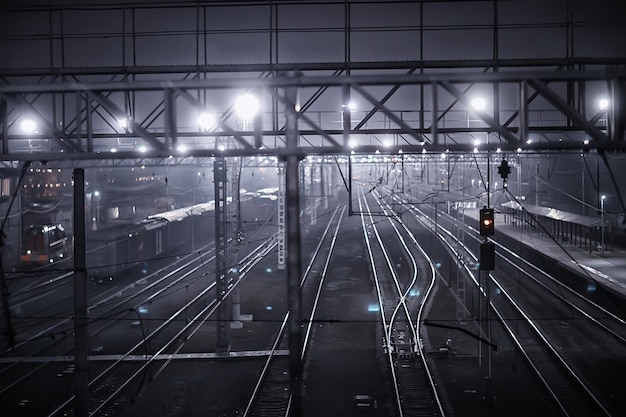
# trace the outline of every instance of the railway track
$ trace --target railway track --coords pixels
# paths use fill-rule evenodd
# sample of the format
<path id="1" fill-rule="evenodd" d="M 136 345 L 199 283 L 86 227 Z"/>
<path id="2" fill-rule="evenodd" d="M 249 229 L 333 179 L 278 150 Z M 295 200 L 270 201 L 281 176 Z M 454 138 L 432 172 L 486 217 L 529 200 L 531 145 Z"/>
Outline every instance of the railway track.
<path id="1" fill-rule="evenodd" d="M 175 356 L 181 340 L 188 340 L 215 310 L 215 304 L 203 302 L 213 291 L 214 284 L 209 285 L 191 300 L 185 303 L 160 326 L 149 331 L 141 309 L 152 301 L 164 299 L 206 276 L 206 263 L 210 259 L 188 259 L 182 258 L 178 267 L 169 267 L 92 302 L 89 309 L 92 322 L 90 329 L 91 346 L 97 348 L 97 339 L 107 339 L 106 332 L 120 327 L 127 328 L 132 319 L 141 325 L 140 340 L 135 343 L 132 338 L 125 338 L 127 347 L 123 352 L 106 356 L 103 351 L 96 352 L 92 363 L 90 389 L 94 414 L 103 413 L 107 415 L 107 408 L 115 407 L 115 402 L 121 392 L 131 386 L 132 382 L 144 377 L 148 368 L 152 379 L 156 378 L 168 361 L 163 359 L 168 351 Z M 0 369 L 1 386 L 0 395 L 4 402 L 10 401 L 17 391 L 22 398 L 28 390 L 19 388 L 35 379 L 40 380 L 50 378 L 44 375 L 73 375 L 71 349 L 73 342 L 71 332 L 64 332 L 61 328 L 70 326 L 72 320 L 62 313 L 55 323 L 43 330 L 38 330 L 30 337 L 22 341 L 18 347 L 0 359 L 3 365 Z M 44 400 L 23 398 L 22 402 L 29 404 L 29 408 L 48 409 L 47 415 L 71 414 L 73 397 L 71 396 L 52 407 L 44 404 Z M 276 243 L 272 237 L 267 244 L 261 245 L 242 261 L 242 275 L 260 259 L 272 250 Z M 64 336 L 53 340 L 42 340 L 42 336 L 55 331 Z M 191 319 L 189 311 L 199 303 L 204 304 Z M 161 362 L 162 366 L 152 373 L 155 362 Z M 105 361 L 97 361 L 99 357 L 109 357 L 107 366 Z M 147 351 L 150 345 L 156 352 Z M 116 384 L 111 384 L 111 378 L 116 379 Z M 32 390 L 31 395 L 36 394 L 38 390 Z M 195 254 L 187 258 L 198 258 Z M 170 328 L 170 335 L 164 330 Z M 120 346 L 114 348 L 119 352 Z"/>
<path id="2" fill-rule="evenodd" d="M 390 247 L 390 238 L 384 240 L 379 231 L 379 226 L 375 220 L 366 196 L 362 195 L 359 204 L 361 211 L 365 208 L 366 214 L 362 215 L 363 229 L 371 228 L 379 249 L 382 253 L 388 272 L 378 269 L 373 247 L 368 244 L 368 249 L 373 270 L 382 271 L 373 275 L 379 289 L 379 301 L 381 308 L 381 318 L 384 323 L 388 362 L 396 398 L 396 411 L 398 416 L 442 416 L 446 414 L 434 380 L 428 366 L 419 334 L 421 313 L 434 281 L 435 273 L 433 265 L 408 228 L 397 219 L 389 206 L 383 203 L 380 198 L 373 198 L 382 214 L 388 221 L 401 248 Z M 391 262 L 391 254 L 403 253 L 410 261 L 410 278 L 401 279 L 399 265 Z M 407 238 L 419 252 L 421 256 L 428 260 L 428 266 L 419 274 L 417 261 L 407 243 Z M 394 285 L 388 285 L 383 281 L 390 275 Z M 403 232 L 396 226 L 395 222 L 399 223 Z M 365 223 L 366 216 L 369 221 L 367 227 Z"/>
<path id="3" fill-rule="evenodd" d="M 524 357 L 562 415 L 571 416 L 593 415 L 604 416 L 620 415 L 618 409 L 624 405 L 614 396 L 615 388 L 603 381 L 611 365 L 604 372 L 592 366 L 601 363 L 612 363 L 619 367 L 619 359 L 626 346 L 623 335 L 626 329 L 621 318 L 569 288 L 555 277 L 523 259 L 514 252 L 496 242 L 498 259 L 503 261 L 489 276 L 488 285 L 480 283 L 475 272 L 465 265 L 465 272 L 482 294 L 488 297 L 491 310 L 512 342 Z M 453 231 L 453 218 L 439 212 L 435 231 L 435 221 L 405 200 L 397 198 L 405 207 L 416 215 L 424 225 L 437 233 L 457 259 L 469 257 L 477 261 L 476 257 L 465 243 L 459 242 Z M 477 232 L 468 226 L 469 235 L 472 240 L 477 239 Z M 601 346 L 596 346 L 595 339 L 607 341 Z M 580 346 L 585 346 L 586 353 L 581 355 Z"/>
<path id="4" fill-rule="evenodd" d="M 282 320 L 268 356 L 244 411 L 243 416 L 257 417 L 274 416 L 288 416 L 292 406 L 292 383 L 289 357 L 284 357 L 284 352 L 288 352 L 286 332 L 291 312 L 287 311 Z M 315 320 L 319 297 L 327 273 L 328 263 L 332 255 L 337 236 L 346 208 L 334 210 L 316 247 L 312 253 L 309 261 L 300 281 L 301 290 L 308 290 L 310 297 L 302 297 L 312 301 L 308 307 L 303 308 L 307 317 L 303 342 L 303 348 L 300 359 L 302 363 L 312 342 L 312 326 Z M 319 275 L 313 273 L 315 264 L 322 265 Z M 336 222 L 335 227 L 331 234 L 331 226 Z"/>

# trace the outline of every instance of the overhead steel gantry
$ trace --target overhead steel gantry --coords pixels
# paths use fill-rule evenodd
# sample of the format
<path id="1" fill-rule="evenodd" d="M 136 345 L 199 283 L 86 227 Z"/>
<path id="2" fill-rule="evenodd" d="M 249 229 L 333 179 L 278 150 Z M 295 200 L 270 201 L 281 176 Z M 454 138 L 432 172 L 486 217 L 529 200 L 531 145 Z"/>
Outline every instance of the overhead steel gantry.
<path id="1" fill-rule="evenodd" d="M 416 73 L 410 69 L 406 73 L 364 74 L 347 73 L 338 68 L 332 75 L 300 72 L 263 72 L 259 75 L 231 77 L 219 74 L 209 78 L 149 81 L 82 82 L 70 79 L 48 84 L 0 85 L 0 159 L 7 164 L 28 160 L 50 161 L 161 160 L 183 163 L 190 158 L 267 155 L 284 156 L 294 151 L 301 155 L 363 153 L 420 153 L 504 151 L 624 150 L 626 68 L 601 68 L 582 70 L 513 70 L 496 72 Z M 285 146 L 285 89 L 296 88 L 298 96 L 298 144 L 291 150 Z M 238 118 L 234 110 L 235 96 L 247 91 L 259 97 L 260 112 L 249 120 Z M 210 125 L 198 126 L 197 117 L 206 111 L 211 115 Z M 472 99 L 481 94 L 487 107 L 474 109 Z M 31 120 L 31 132 L 22 131 L 24 120 Z M 598 98 L 605 98 L 604 107 L 597 107 Z M 350 108 L 351 102 L 358 102 L 358 109 Z"/>

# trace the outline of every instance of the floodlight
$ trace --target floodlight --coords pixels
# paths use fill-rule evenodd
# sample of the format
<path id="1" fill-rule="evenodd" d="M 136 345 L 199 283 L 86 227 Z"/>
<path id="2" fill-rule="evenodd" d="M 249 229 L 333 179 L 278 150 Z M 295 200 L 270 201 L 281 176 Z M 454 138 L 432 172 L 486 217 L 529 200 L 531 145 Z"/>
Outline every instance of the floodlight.
<path id="1" fill-rule="evenodd" d="M 200 131 L 204 132 L 208 131 L 212 129 L 216 126 L 217 122 L 215 115 L 207 112 L 201 112 L 198 116 L 197 122 Z"/>
<path id="2" fill-rule="evenodd" d="M 24 133 L 29 134 L 35 133 L 37 129 L 37 125 L 35 121 L 32 119 L 24 119 L 21 123 L 20 127 Z"/>
<path id="3" fill-rule="evenodd" d="M 604 110 L 608 109 L 610 103 L 608 99 L 604 98 L 598 100 L 598 108 L 599 106 L 600 110 Z"/>
<path id="4" fill-rule="evenodd" d="M 249 120 L 253 118 L 258 112 L 260 108 L 260 104 L 258 100 L 254 95 L 248 93 L 242 95 L 238 97 L 235 103 L 235 111 L 241 118 L 245 120 Z"/>
<path id="5" fill-rule="evenodd" d="M 473 109 L 480 111 L 482 111 L 486 109 L 487 104 L 484 98 L 480 97 L 474 97 L 471 101 L 471 105 Z"/>
<path id="6" fill-rule="evenodd" d="M 350 112 L 354 111 L 358 108 L 357 107 L 355 102 L 350 102 L 346 105 L 345 106 Z"/>

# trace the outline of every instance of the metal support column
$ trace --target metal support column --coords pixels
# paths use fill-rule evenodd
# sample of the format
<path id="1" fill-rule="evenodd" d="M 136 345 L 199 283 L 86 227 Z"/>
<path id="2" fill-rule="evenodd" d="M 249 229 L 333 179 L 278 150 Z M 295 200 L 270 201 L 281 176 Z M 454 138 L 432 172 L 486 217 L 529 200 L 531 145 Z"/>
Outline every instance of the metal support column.
<path id="1" fill-rule="evenodd" d="M 241 163 L 241 158 L 232 158 L 233 160 L 229 171 L 231 176 L 230 180 L 232 200 L 229 219 L 231 219 L 233 227 L 233 233 L 235 237 L 235 246 L 233 254 L 233 264 L 228 273 L 228 278 L 230 285 L 234 285 L 232 296 L 232 321 L 229 327 L 234 328 L 240 327 L 241 312 L 240 307 L 240 291 L 237 282 L 239 279 L 239 252 L 242 248 L 243 240 L 243 232 L 241 220 L 241 201 L 240 197 Z"/>
<path id="2" fill-rule="evenodd" d="M 170 147 L 175 148 L 177 141 L 177 127 L 176 120 L 177 122 L 176 107 L 176 99 L 174 93 L 171 89 L 164 89 L 165 98 L 164 96 L 165 112 L 165 124 L 166 142 Z"/>
<path id="3" fill-rule="evenodd" d="M 299 169 L 300 157 L 297 152 L 298 140 L 297 113 L 295 106 L 297 98 L 297 89 L 293 87 L 288 87 L 285 92 L 286 100 L 286 146 L 288 150 L 286 168 L 286 199 L 288 258 L 287 281 L 288 287 L 289 321 L 288 327 L 290 375 L 291 406 L 290 417 L 298 417 L 302 415 L 302 315 L 300 282 L 301 276 L 301 262 L 299 188 Z"/>
<path id="4" fill-rule="evenodd" d="M 459 261 L 459 266 L 456 270 L 456 290 L 458 302 L 457 301 L 456 318 L 457 322 L 462 323 L 467 319 L 466 308 L 465 270 L 461 266 L 466 263 L 465 259 L 460 258 Z M 465 245 L 465 221 L 464 210 L 465 208 L 463 200 L 457 203 L 456 217 L 457 237 L 458 242 L 463 246 Z M 459 247 L 459 252 L 460 254 L 464 253 L 462 247 Z"/>
<path id="5" fill-rule="evenodd" d="M 75 392 L 75 417 L 89 417 L 89 390 L 88 347 L 88 317 L 87 302 L 85 224 L 85 203 L 84 199 L 85 193 L 84 169 L 76 168 L 73 173 L 74 177 L 74 254 L 74 354 L 75 376 L 74 380 Z"/>
<path id="6" fill-rule="evenodd" d="M 310 167 L 310 192 L 311 200 L 310 198 L 311 204 L 310 225 L 317 225 L 317 204 L 319 197 L 315 191 L 315 163 L 316 162 L 312 161 Z"/>
<path id="7" fill-rule="evenodd" d="M 278 235 L 278 246 L 277 250 L 278 256 L 278 263 L 277 267 L 280 271 L 286 268 L 286 238 L 285 215 L 285 163 L 280 161 L 278 163 L 278 198 L 277 203 Z"/>
<path id="8" fill-rule="evenodd" d="M 323 207 L 324 209 L 328 209 L 328 199 L 326 189 L 326 184 L 324 172 L 325 168 L 324 160 L 324 156 L 322 156 L 320 168 L 320 195 L 323 202 Z"/>
<path id="9" fill-rule="evenodd" d="M 343 142 L 344 149 L 349 149 L 349 145 L 351 129 L 350 97 L 351 93 L 348 85 L 344 85 L 342 91 L 343 104 L 342 113 Z M 350 217 L 353 213 L 352 200 L 352 172 L 351 155 L 348 153 L 348 214 Z"/>
<path id="10" fill-rule="evenodd" d="M 349 216 L 353 215 L 352 191 L 352 155 L 349 154 L 348 157 L 348 214 Z"/>
<path id="11" fill-rule="evenodd" d="M 225 297 L 228 289 L 227 270 L 226 264 L 227 256 L 227 209 L 226 205 L 227 201 L 227 171 L 225 157 L 216 157 L 214 164 L 214 187 L 215 209 L 215 242 L 216 250 L 215 254 L 216 276 L 216 300 L 220 303 L 218 308 L 217 327 L 217 334 L 216 351 L 225 352 L 229 351 L 230 346 L 229 333 L 229 318 L 230 311 L 228 303 Z"/>
<path id="12" fill-rule="evenodd" d="M 6 100 L 0 98 L 0 139 L 2 142 L 2 154 L 9 154 L 8 137 L 8 123 L 7 104 Z"/>
<path id="13" fill-rule="evenodd" d="M 613 141 L 624 141 L 624 132 L 625 126 L 623 114 L 624 102 L 624 87 L 623 82 L 617 79 L 611 79 L 608 84 L 608 89 L 611 99 L 609 102 L 609 106 L 607 110 L 607 127 L 609 138 Z"/>
<path id="14" fill-rule="evenodd" d="M 484 399 L 489 404 L 493 404 L 495 399 L 493 383 L 492 364 L 492 345 L 486 346 L 487 352 L 487 375 L 485 379 L 485 394 Z M 491 342 L 492 333 L 491 328 L 491 310 L 490 306 L 491 300 L 490 271 L 484 271 L 485 279 L 485 301 L 486 329 L 485 329 L 487 340 Z"/>

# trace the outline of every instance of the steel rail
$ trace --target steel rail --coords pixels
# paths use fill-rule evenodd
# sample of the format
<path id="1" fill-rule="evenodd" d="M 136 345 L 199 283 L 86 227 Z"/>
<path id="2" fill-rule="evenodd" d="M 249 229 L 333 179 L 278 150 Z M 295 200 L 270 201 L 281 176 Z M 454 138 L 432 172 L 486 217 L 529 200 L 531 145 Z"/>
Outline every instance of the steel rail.
<path id="1" fill-rule="evenodd" d="M 160 354 L 177 340 L 178 340 L 180 335 L 184 334 L 196 323 L 204 324 L 207 318 L 211 316 L 217 309 L 221 303 L 214 300 L 206 306 L 167 342 L 133 374 L 129 377 L 112 393 L 105 399 L 99 402 L 98 407 L 89 414 L 93 415 L 97 415 L 104 407 L 109 405 L 137 376 L 141 375 L 144 371 Z M 124 362 L 124 358 L 130 355 L 151 339 L 160 333 L 170 324 L 174 322 L 175 318 L 187 311 L 189 307 L 202 299 L 204 295 L 210 292 L 216 286 L 215 281 L 180 308 L 174 313 L 158 327 L 149 334 L 143 340 L 132 347 L 117 360 L 106 368 L 89 382 L 90 387 L 95 384 L 115 369 L 119 365 Z M 56 415 L 68 406 L 73 401 L 74 397 L 73 395 L 48 415 L 48 417 L 52 417 Z M 266 255 L 276 243 L 272 243 L 266 247 Z M 245 274 L 244 270 L 238 283 L 241 283 Z M 262 256 L 258 258 L 257 263 L 262 259 Z M 195 334 L 197 327 L 192 333 Z M 272 240 L 269 238 L 266 243 Z"/>
<path id="2" fill-rule="evenodd" d="M 431 371 L 425 356 L 421 336 L 421 326 L 422 328 L 424 310 L 427 301 L 430 297 L 436 281 L 436 270 L 433 262 L 431 258 L 419 243 L 415 237 L 415 236 L 401 219 L 396 219 L 405 230 L 407 234 L 423 256 L 427 261 L 429 265 L 431 273 L 431 279 L 426 291 L 421 299 L 415 322 L 415 327 L 417 335 L 416 343 L 419 350 L 421 362 L 427 374 L 432 392 L 437 404 L 438 411 L 442 417 L 446 415 L 439 393 L 437 389 L 437 385 Z M 385 203 L 389 209 L 389 203 Z"/>
<path id="3" fill-rule="evenodd" d="M 290 311 L 287 311 L 284 316 L 280 327 L 273 341 L 270 352 L 260 373 L 254 388 L 247 403 L 242 417 L 249 417 L 257 405 L 259 400 L 259 396 L 268 376 L 279 346 L 283 340 L 284 332 L 290 316 Z M 333 220 L 339 208 L 336 208 L 331 216 L 304 272 L 300 282 L 300 289 L 305 284 L 325 240 Z M 288 414 L 291 406 L 291 393 L 287 399 L 287 403 L 285 409 L 285 414 Z M 338 223 L 337 230 L 341 222 L 341 218 Z M 328 255 L 329 259 L 332 252 L 332 249 Z M 314 317 L 314 310 L 310 316 Z"/>
<path id="4" fill-rule="evenodd" d="M 540 338 L 545 347 L 550 351 L 554 358 L 562 367 L 566 372 L 588 396 L 588 399 L 607 416 L 612 415 L 599 398 L 594 394 L 583 380 L 578 374 L 567 362 L 557 349 L 552 345 L 534 322 L 534 321 L 508 293 L 492 274 L 489 274 L 492 280 L 501 290 L 507 299 L 515 308 L 525 321 L 533 330 L 538 338 Z M 567 415 L 571 415 L 566 404 L 562 400 L 557 392 L 551 387 L 547 377 L 542 373 L 546 371 L 536 366 L 532 361 L 531 355 L 526 351 L 525 347 L 521 345 L 523 355 L 525 359 L 530 360 L 529 365 L 537 374 L 546 389 L 562 411 Z M 463 243 L 458 241 L 452 233 L 439 224 L 437 228 L 445 230 L 446 234 L 471 253 Z M 503 316 L 491 300 L 490 307 L 495 313 L 501 323 L 506 321 Z M 423 217 L 427 218 L 432 222 L 427 216 L 413 205 L 404 203 L 412 213 L 418 213 Z M 442 242 L 453 250 L 449 242 L 439 231 L 438 235 Z M 515 334 L 508 334 L 519 348 Z M 424 222 L 420 216 L 416 216 L 417 220 L 424 225 Z M 475 284 L 479 285 L 472 273 L 470 274 Z M 510 326 L 502 326 L 507 330 L 511 329 Z M 515 265 L 518 269 L 522 269 L 519 266 Z"/>
<path id="5" fill-rule="evenodd" d="M 363 232 L 373 277 L 376 288 L 377 295 L 383 327 L 384 333 L 386 339 L 385 342 L 387 346 L 389 345 L 388 334 L 388 322 L 385 313 L 382 291 L 379 277 L 377 272 L 376 265 L 365 222 L 365 216 L 362 203 L 363 195 L 361 194 L 358 201 L 362 227 Z M 395 405 L 397 408 L 398 412 L 402 413 L 402 404 L 398 388 L 398 382 L 394 367 L 392 354 L 390 349 L 387 349 L 387 356 L 392 382 L 394 387 L 395 399 Z"/>

